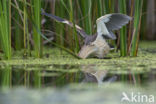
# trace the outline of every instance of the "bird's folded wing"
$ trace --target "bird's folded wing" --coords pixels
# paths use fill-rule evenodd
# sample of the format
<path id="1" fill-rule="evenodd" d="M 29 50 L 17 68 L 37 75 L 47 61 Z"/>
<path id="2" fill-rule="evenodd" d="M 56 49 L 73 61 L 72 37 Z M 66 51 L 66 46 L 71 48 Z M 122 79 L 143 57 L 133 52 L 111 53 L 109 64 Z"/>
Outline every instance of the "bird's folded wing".
<path id="1" fill-rule="evenodd" d="M 65 19 L 59 17 L 52 14 L 45 13 L 42 9 L 42 13 L 41 14 L 51 18 L 52 19 L 56 20 L 55 21 L 63 23 L 69 25 L 70 27 L 74 27 L 73 23 Z M 76 31 L 79 32 L 82 37 L 84 38 L 88 35 L 86 33 L 82 28 L 75 24 Z"/>
<path id="2" fill-rule="evenodd" d="M 108 14 L 97 19 L 96 21 L 97 25 L 97 29 L 98 35 L 105 35 L 109 37 L 111 39 L 116 39 L 116 37 L 113 33 L 112 31 L 114 30 L 118 30 L 118 29 L 122 28 L 122 26 L 126 25 L 131 19 L 132 18 L 128 16 L 123 14 L 117 13 L 113 13 L 115 14 Z"/>

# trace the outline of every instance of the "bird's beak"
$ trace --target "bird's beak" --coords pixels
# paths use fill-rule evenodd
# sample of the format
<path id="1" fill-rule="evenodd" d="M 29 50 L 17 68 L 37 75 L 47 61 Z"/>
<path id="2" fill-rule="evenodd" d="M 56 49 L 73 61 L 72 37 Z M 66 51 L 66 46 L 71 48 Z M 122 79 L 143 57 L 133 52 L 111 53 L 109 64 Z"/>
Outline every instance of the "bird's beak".
<path id="1" fill-rule="evenodd" d="M 96 50 L 97 50 L 95 46 L 91 45 L 84 45 L 81 49 L 78 55 L 79 57 L 84 59 L 89 57 L 95 54 Z"/>

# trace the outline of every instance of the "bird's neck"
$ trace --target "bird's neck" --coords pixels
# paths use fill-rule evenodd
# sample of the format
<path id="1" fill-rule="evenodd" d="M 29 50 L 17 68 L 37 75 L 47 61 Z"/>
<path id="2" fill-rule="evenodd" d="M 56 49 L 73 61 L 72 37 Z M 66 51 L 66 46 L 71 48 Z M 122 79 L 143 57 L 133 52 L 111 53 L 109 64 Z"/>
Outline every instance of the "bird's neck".
<path id="1" fill-rule="evenodd" d="M 106 41 L 102 35 L 97 35 L 97 37 L 95 41 L 103 42 L 107 42 Z"/>

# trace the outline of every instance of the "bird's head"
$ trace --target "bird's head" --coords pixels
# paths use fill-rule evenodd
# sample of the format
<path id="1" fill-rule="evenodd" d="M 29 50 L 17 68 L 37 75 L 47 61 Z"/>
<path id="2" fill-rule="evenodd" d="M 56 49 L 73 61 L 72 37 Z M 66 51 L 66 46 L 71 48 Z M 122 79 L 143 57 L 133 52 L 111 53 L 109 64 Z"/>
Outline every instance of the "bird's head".
<path id="1" fill-rule="evenodd" d="M 78 55 L 79 57 L 85 59 L 85 58 L 93 56 L 96 52 L 97 51 L 97 47 L 95 45 L 91 44 L 87 45 L 82 46 L 82 47 Z"/>

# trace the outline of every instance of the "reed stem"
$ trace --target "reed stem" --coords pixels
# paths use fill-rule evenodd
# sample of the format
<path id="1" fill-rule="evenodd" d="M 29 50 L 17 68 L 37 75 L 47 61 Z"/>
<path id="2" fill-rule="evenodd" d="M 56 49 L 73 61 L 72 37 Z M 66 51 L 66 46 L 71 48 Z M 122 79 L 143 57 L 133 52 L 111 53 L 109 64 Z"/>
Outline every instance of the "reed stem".
<path id="1" fill-rule="evenodd" d="M 120 28 L 120 56 L 126 56 L 127 54 L 127 46 L 126 48 L 127 44 L 127 34 L 126 30 L 127 32 L 126 27 L 125 25 L 121 30 Z M 119 7 L 120 13 L 126 14 L 126 1 L 124 0 L 119 0 Z"/>
<path id="2" fill-rule="evenodd" d="M 139 41 L 139 35 L 141 34 L 139 34 L 141 22 L 142 12 L 143 0 L 135 0 L 135 7 L 134 22 L 134 27 L 132 41 L 131 45 L 132 43 L 131 52 L 131 56 L 137 56 L 137 53 Z"/>
<path id="3" fill-rule="evenodd" d="M 31 3 L 32 7 L 31 5 L 32 9 L 31 7 L 32 13 L 33 21 L 37 27 L 38 30 L 36 30 L 36 29 L 33 25 L 33 35 L 34 45 L 35 57 L 40 58 L 41 58 L 43 53 L 42 52 L 42 42 L 40 34 L 39 35 L 38 31 L 41 31 L 41 0 L 31 0 Z"/>
<path id="4" fill-rule="evenodd" d="M 2 45 L 1 46 L 5 55 L 6 60 L 7 59 L 11 59 L 11 0 L 4 0 L 0 1 L 0 41 Z"/>

